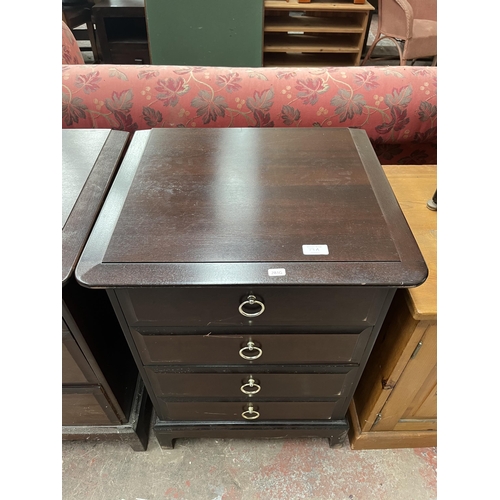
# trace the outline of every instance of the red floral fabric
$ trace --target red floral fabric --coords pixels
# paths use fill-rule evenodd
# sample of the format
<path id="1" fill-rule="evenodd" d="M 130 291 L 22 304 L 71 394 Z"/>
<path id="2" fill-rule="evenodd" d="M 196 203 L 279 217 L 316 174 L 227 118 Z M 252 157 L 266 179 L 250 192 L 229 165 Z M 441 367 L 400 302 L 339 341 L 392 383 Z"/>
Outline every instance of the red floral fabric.
<path id="1" fill-rule="evenodd" d="M 365 129 L 382 164 L 437 164 L 437 67 L 393 67 L 252 68 L 113 65 L 86 65 L 65 63 L 62 68 L 62 128 L 109 128 L 130 131 L 160 127 L 346 127 Z"/>
<path id="2" fill-rule="evenodd" d="M 75 38 L 73 34 L 66 24 L 62 20 L 62 64 L 83 64 L 84 60 L 78 45 Z"/>

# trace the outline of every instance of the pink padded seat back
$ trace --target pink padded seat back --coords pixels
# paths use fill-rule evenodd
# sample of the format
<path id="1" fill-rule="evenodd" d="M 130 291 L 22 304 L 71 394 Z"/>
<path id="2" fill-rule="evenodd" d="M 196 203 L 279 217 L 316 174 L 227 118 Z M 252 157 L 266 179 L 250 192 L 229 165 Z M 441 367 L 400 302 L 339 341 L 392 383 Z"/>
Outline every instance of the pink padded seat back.
<path id="1" fill-rule="evenodd" d="M 84 64 L 84 60 L 76 40 L 73 34 L 66 24 L 62 20 L 62 64 Z"/>

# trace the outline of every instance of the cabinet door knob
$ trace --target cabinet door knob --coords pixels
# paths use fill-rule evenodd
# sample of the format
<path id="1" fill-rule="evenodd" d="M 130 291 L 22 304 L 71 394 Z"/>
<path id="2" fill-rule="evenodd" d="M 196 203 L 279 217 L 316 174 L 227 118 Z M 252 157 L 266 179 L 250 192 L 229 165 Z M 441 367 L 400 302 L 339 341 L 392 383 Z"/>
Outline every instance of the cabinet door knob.
<path id="1" fill-rule="evenodd" d="M 243 359 L 250 360 L 255 360 L 259 358 L 263 353 L 263 350 L 256 346 L 255 346 L 254 342 L 250 341 L 248 341 L 246 346 L 245 346 L 239 350 L 239 354 Z"/>
<path id="2" fill-rule="evenodd" d="M 254 408 L 252 404 L 249 404 L 246 410 L 243 411 L 242 416 L 244 418 L 248 420 L 253 420 L 259 418 L 260 414 L 257 410 L 259 408 Z"/>
<path id="3" fill-rule="evenodd" d="M 245 394 L 250 395 L 256 394 L 261 390 L 261 386 L 257 383 L 259 382 L 255 380 L 250 376 L 249 380 L 241 386 L 240 390 Z"/>
<path id="4" fill-rule="evenodd" d="M 260 315 L 265 311 L 265 306 L 262 301 L 257 300 L 254 295 L 248 295 L 247 299 L 240 304 L 239 309 L 240 314 L 246 317 L 255 317 Z M 248 312 L 244 310 L 245 306 L 251 306 L 251 309 L 253 309 L 253 306 L 257 306 L 260 308 L 254 312 Z"/>

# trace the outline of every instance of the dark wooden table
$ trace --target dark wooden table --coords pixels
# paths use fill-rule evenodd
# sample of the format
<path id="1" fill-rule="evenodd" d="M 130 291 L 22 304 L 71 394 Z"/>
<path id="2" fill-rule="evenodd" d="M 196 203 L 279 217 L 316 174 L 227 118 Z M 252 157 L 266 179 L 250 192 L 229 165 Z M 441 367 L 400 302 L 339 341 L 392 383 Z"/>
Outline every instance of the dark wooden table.
<path id="1" fill-rule="evenodd" d="M 170 448 L 177 437 L 258 437 L 327 436 L 332 447 L 344 441 L 348 427 L 346 411 L 396 289 L 418 285 L 426 279 L 427 267 L 364 131 L 344 129 L 249 129 L 160 129 L 136 132 L 76 271 L 77 280 L 86 287 L 107 289 L 158 416 L 154 431 L 161 445 Z"/>
<path id="2" fill-rule="evenodd" d="M 151 60 L 149 52 L 149 47 L 146 23 L 144 0 L 96 0 L 95 4 L 92 9 L 92 18 L 96 26 L 98 44 L 102 64 L 149 64 Z"/>
<path id="3" fill-rule="evenodd" d="M 151 409 L 149 399 L 106 293 L 102 290 L 88 290 L 75 282 L 74 270 L 115 174 L 128 140 L 128 133 L 108 130 L 63 130 L 62 201 L 62 428 L 62 439 L 112 439 L 128 442 L 134 450 L 146 450 Z"/>

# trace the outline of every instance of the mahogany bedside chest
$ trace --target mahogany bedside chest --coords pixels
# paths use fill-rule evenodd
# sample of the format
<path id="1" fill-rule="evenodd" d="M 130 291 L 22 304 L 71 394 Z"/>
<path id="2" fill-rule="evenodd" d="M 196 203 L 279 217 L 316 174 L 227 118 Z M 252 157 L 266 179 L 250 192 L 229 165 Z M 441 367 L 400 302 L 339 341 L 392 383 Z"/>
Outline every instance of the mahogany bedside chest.
<path id="1" fill-rule="evenodd" d="M 136 132 L 76 269 L 77 281 L 89 288 L 106 288 L 153 403 L 157 417 L 154 430 L 161 446 L 172 448 L 177 437 L 327 437 L 332 447 L 344 442 L 348 428 L 346 411 L 396 289 L 418 285 L 426 279 L 427 267 L 364 130 L 308 128 L 207 129 L 157 129 Z"/>
<path id="2" fill-rule="evenodd" d="M 102 290 L 88 290 L 75 282 L 74 269 L 124 153 L 129 134 L 121 131 L 72 129 L 62 131 L 62 369 L 62 437 L 66 440 L 78 439 L 95 440 L 111 439 L 124 441 L 137 451 L 146 449 L 151 415 L 151 404 L 106 292 Z"/>

